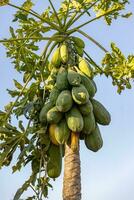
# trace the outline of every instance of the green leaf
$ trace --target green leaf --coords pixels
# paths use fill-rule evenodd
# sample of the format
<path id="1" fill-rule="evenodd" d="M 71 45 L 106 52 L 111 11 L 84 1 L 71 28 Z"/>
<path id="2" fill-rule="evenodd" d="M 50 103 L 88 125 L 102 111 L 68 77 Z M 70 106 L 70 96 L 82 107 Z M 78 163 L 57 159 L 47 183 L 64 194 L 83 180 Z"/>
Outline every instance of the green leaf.
<path id="1" fill-rule="evenodd" d="M 9 0 L 0 0 L 0 6 L 4 6 L 8 4 L 9 2 Z"/>

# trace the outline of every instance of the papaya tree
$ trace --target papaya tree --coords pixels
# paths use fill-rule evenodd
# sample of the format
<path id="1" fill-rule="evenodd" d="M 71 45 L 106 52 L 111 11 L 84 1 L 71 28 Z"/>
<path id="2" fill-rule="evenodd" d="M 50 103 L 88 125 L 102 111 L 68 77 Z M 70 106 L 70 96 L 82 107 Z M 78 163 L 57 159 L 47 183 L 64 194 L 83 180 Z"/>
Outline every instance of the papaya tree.
<path id="1" fill-rule="evenodd" d="M 113 85 L 117 87 L 117 91 L 119 94 L 126 88 L 131 89 L 131 81 L 134 77 L 134 56 L 130 55 L 126 58 L 115 43 L 111 43 L 111 50 L 107 50 L 97 41 L 81 29 L 86 25 L 103 18 L 109 27 L 112 22 L 120 17 L 126 18 L 130 17 L 132 13 L 126 13 L 125 8 L 129 1 L 127 0 L 119 0 L 115 1 L 111 0 L 67 0 L 61 1 L 60 9 L 56 9 L 52 0 L 48 0 L 49 6 L 43 13 L 38 13 L 33 10 L 34 4 L 32 0 L 25 0 L 21 6 L 12 4 L 9 0 L 0 0 L 0 6 L 7 6 L 7 11 L 9 6 L 16 10 L 13 21 L 17 26 L 17 28 L 10 26 L 10 38 L 6 39 L 1 39 L 0 42 L 5 46 L 7 55 L 11 60 L 16 71 L 22 75 L 22 82 L 14 81 L 15 90 L 8 89 L 8 92 L 12 99 L 0 112 L 0 167 L 9 166 L 17 153 L 17 159 L 15 163 L 12 167 L 14 173 L 20 170 L 27 165 L 31 165 L 31 172 L 29 178 L 15 194 L 14 200 L 19 200 L 24 192 L 30 187 L 33 191 L 33 196 L 27 198 L 27 200 L 33 199 L 40 200 L 47 198 L 48 194 L 48 189 L 52 187 L 50 183 L 51 179 L 55 179 L 60 176 L 63 164 L 63 156 L 64 158 L 63 200 L 81 200 L 81 173 L 79 152 L 80 148 L 80 141 L 84 140 L 86 147 L 93 152 L 97 152 L 103 145 L 103 139 L 100 132 L 99 125 L 109 125 L 111 120 L 110 114 L 104 106 L 94 97 L 97 92 L 97 87 L 94 78 L 99 75 L 103 75 L 111 79 Z M 102 64 L 98 64 L 85 49 L 84 37 L 105 53 L 101 63 Z M 81 19 L 84 15 L 88 15 L 87 21 L 81 24 Z M 16 118 L 18 125 L 13 124 L 13 118 Z M 41 54 L 39 49 L 45 46 Z"/>

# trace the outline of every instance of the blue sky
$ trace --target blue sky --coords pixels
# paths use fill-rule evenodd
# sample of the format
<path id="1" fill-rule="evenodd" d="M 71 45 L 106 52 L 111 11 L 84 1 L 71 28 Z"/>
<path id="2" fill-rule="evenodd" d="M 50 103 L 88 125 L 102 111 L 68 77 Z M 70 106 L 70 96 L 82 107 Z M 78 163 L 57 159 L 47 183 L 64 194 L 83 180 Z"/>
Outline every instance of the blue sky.
<path id="1" fill-rule="evenodd" d="M 85 145 L 81 142 L 81 161 L 82 183 L 82 200 L 90 200 L 88 199 L 97 200 L 134 200 L 134 156 L 134 89 L 124 91 L 121 95 L 117 95 L 116 88 L 111 85 L 111 80 L 102 76 L 96 78 L 96 80 L 98 91 L 96 95 L 96 99 L 100 100 L 108 109 L 110 111 L 112 118 L 112 123 L 107 127 L 100 127 L 104 142 L 103 148 L 97 153 L 93 153 L 86 149 Z M 99 41 L 101 43 L 109 50 L 110 42 L 115 42 L 121 49 L 126 56 L 129 54 L 134 54 L 134 16 L 127 20 L 121 19 L 113 22 L 112 26 L 106 26 L 103 19 L 86 26 L 83 30 Z M 0 200 L 12 200 L 14 194 L 17 188 L 19 188 L 29 174 L 29 169 L 27 168 L 20 173 L 12 175 L 11 168 L 5 168 L 0 171 Z M 6 91 L 6 88 L 13 88 L 12 78 L 20 79 L 20 77 L 14 70 L 10 60 L 6 58 L 5 50 L 0 44 L 0 64 L 1 68 L 0 77 L 0 110 L 10 99 Z M 5 38 L 9 36 L 8 28 L 11 24 L 12 16 L 15 11 L 14 9 L 7 7 L 0 7 L 0 38 Z M 62 175 L 53 183 L 54 190 L 49 192 L 49 200 L 62 200 Z M 86 50 L 98 63 L 105 54 L 85 38 Z M 48 3 L 44 1 L 39 1 L 35 0 L 36 4 L 35 10 L 40 11 L 47 7 Z M 127 8 L 134 12 L 134 1 L 130 0 L 131 4 Z M 87 16 L 81 20 L 83 21 L 87 20 Z M 14 3 L 17 1 L 13 0 L 10 2 Z M 24 2 L 20 0 L 19 3 Z M 58 6 L 57 2 L 56 6 Z"/>

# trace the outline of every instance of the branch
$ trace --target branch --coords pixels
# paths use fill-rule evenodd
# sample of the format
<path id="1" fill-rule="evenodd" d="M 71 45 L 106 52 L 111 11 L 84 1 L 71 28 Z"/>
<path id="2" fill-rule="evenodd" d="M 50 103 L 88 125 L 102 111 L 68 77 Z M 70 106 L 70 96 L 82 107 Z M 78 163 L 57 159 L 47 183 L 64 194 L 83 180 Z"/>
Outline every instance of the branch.
<path id="1" fill-rule="evenodd" d="M 73 20 L 70 26 L 73 24 L 75 23 L 73 22 L 76 22 L 80 17 L 86 13 L 89 15 L 88 10 L 92 8 L 98 1 L 99 1 L 101 0 L 97 0 L 92 4 L 88 7 L 89 8 L 84 7 L 84 11 L 78 16 Z"/>
<path id="2" fill-rule="evenodd" d="M 59 36 L 61 38 L 62 37 L 66 37 L 62 35 L 55 35 L 57 36 L 49 37 L 28 37 L 22 38 L 8 39 L 0 40 L 0 43 L 14 42 L 17 41 L 30 40 L 49 40 L 54 41 L 59 39 Z"/>
<path id="3" fill-rule="evenodd" d="M 102 45 L 90 36 L 84 32 L 80 30 L 77 30 L 77 31 L 91 41 L 101 49 L 106 53 L 108 52 Z"/>
<path id="4" fill-rule="evenodd" d="M 54 30 L 59 30 L 57 31 L 61 32 L 61 29 L 53 23 L 49 21 L 48 20 L 43 18 L 39 15 L 34 12 L 28 11 L 23 8 L 20 7 L 10 3 L 8 3 L 6 4 L 12 7 L 20 10 L 28 13 L 39 19 L 44 22 L 50 25 Z"/>
<path id="5" fill-rule="evenodd" d="M 102 17 L 103 17 L 113 12 L 113 11 L 117 11 L 118 10 L 116 7 L 115 9 L 108 11 L 105 13 L 101 15 L 99 15 L 99 16 L 92 19 L 80 25 L 73 29 L 68 31 L 67 34 L 71 34 L 77 31 L 79 30 L 77 29 L 79 29 L 90 23 L 99 19 Z"/>
<path id="6" fill-rule="evenodd" d="M 84 53 L 87 57 L 87 61 L 91 61 L 95 67 L 95 68 L 99 69 L 102 73 L 104 73 L 103 69 L 100 68 L 94 61 L 86 52 L 85 50 Z"/>
<path id="7" fill-rule="evenodd" d="M 52 8 L 54 13 L 55 13 L 55 17 L 56 17 L 60 27 L 62 28 L 62 24 L 55 9 L 52 2 L 50 1 L 52 0 L 48 0 Z"/>

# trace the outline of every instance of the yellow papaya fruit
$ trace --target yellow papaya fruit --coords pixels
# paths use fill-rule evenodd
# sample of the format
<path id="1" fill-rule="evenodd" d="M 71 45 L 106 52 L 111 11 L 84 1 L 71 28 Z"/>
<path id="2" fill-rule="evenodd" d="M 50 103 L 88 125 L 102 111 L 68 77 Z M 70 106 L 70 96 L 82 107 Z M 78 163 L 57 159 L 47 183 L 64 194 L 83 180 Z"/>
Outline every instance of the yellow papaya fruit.
<path id="1" fill-rule="evenodd" d="M 52 124 L 50 125 L 49 126 L 49 137 L 52 143 L 56 145 L 60 145 L 59 144 L 56 139 L 55 136 L 55 134 L 56 124 Z"/>
<path id="2" fill-rule="evenodd" d="M 76 152 L 78 150 L 79 146 L 79 133 L 73 132 L 71 132 L 71 148 L 73 152 Z"/>
<path id="3" fill-rule="evenodd" d="M 60 48 L 60 55 L 62 63 L 65 64 L 68 62 L 68 50 L 67 43 L 66 45 L 65 43 L 61 45 Z"/>
<path id="4" fill-rule="evenodd" d="M 78 67 L 80 70 L 82 72 L 90 78 L 92 78 L 93 74 L 93 71 L 91 67 L 87 61 L 83 58 L 79 56 L 78 59 Z"/>
<path id="5" fill-rule="evenodd" d="M 53 66 L 58 67 L 60 66 L 61 62 L 60 52 L 60 48 L 58 47 L 54 52 L 52 56 L 51 62 Z"/>

